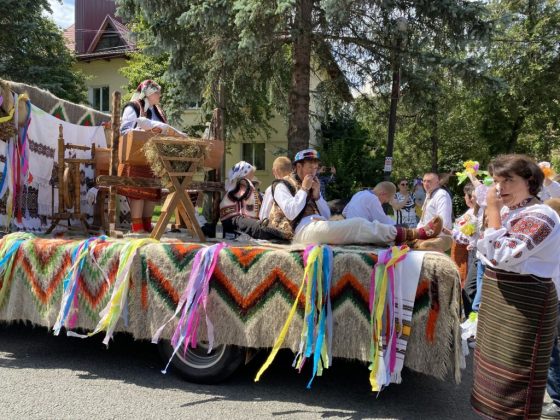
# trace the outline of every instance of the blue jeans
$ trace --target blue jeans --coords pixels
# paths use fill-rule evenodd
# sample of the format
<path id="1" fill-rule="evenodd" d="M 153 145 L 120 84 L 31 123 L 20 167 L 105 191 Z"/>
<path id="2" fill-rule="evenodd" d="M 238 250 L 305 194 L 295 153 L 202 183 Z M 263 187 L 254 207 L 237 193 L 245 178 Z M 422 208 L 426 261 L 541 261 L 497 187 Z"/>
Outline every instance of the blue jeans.
<path id="1" fill-rule="evenodd" d="M 551 356 L 550 365 L 548 370 L 547 383 L 547 391 L 556 406 L 560 407 L 560 348 L 559 337 L 557 336 L 554 343 Z M 560 316 L 558 321 L 560 324 Z M 559 304 L 559 310 L 560 308 L 560 302 Z"/>
<path id="2" fill-rule="evenodd" d="M 479 260 L 477 263 L 477 268 L 476 289 L 476 293 L 473 300 L 472 306 L 472 310 L 478 313 L 481 300 L 482 282 L 483 277 L 485 268 L 484 264 Z"/>

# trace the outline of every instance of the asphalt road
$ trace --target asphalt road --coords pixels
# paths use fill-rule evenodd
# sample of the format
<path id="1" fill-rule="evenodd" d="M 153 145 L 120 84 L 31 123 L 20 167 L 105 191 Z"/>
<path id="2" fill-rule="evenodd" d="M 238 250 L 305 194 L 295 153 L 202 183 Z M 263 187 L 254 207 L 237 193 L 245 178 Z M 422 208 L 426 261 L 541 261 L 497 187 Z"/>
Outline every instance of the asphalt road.
<path id="1" fill-rule="evenodd" d="M 253 378 L 267 354 L 260 354 L 226 383 L 212 386 L 187 383 L 171 371 L 166 375 L 159 373 L 163 365 L 156 347 L 148 342 L 136 341 L 126 334 L 118 334 L 107 350 L 101 342 L 102 336 L 86 339 L 55 337 L 44 328 L 36 328 L 20 324 L 12 325 L 0 324 L 0 419 L 114 419 L 191 418 L 204 419 L 273 418 L 308 419 L 333 418 L 362 419 L 462 419 L 479 418 L 470 410 L 469 399 L 472 382 L 471 356 L 460 385 L 455 385 L 451 379 L 445 382 L 404 370 L 402 384 L 390 386 L 378 396 L 369 390 L 367 366 L 363 364 L 335 359 L 333 366 L 315 381 L 311 390 L 305 388 L 310 371 L 299 374 L 291 368 L 291 352 L 281 352 L 259 383 L 254 383 Z"/>

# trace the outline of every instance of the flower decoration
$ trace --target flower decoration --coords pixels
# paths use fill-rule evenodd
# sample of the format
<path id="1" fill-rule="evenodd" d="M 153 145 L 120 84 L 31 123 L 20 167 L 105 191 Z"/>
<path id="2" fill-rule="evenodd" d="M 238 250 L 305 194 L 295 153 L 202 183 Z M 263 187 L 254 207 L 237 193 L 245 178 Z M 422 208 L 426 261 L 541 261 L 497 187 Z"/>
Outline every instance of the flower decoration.
<path id="1" fill-rule="evenodd" d="M 479 161 L 468 160 L 463 163 L 464 171 L 460 172 L 456 172 L 458 179 L 458 184 L 462 183 L 471 175 L 476 177 L 480 175 L 488 178 L 489 174 L 487 171 L 481 171 Z M 486 179 L 484 181 L 486 184 Z"/>
<path id="2" fill-rule="evenodd" d="M 556 173 L 549 162 L 539 162 L 539 164 L 538 164 L 540 168 L 544 174 L 545 178 L 552 179 L 556 176 Z"/>

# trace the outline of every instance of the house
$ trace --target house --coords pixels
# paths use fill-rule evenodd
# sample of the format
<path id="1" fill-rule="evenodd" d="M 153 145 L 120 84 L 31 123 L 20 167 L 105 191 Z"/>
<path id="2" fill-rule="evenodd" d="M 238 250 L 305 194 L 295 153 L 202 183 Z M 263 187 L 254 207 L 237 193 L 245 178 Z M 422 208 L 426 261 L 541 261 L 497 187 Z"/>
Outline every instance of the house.
<path id="1" fill-rule="evenodd" d="M 105 112 L 110 112 L 112 107 L 111 94 L 116 90 L 122 91 L 129 81 L 118 71 L 127 64 L 127 57 L 135 48 L 130 32 L 120 19 L 115 16 L 116 6 L 114 0 L 75 0 L 75 24 L 65 30 L 64 34 L 68 48 L 74 51 L 77 62 L 76 67 L 87 76 L 88 98 L 92 108 Z M 287 123 L 281 116 L 275 116 L 270 123 L 272 129 L 269 139 L 265 136 L 246 142 L 229 144 L 225 165 L 226 171 L 240 160 L 248 161 L 257 167 L 256 175 L 262 183 L 262 190 L 273 181 L 272 164 L 275 158 L 287 151 Z M 186 110 L 182 120 L 184 125 L 200 125 L 203 117 L 198 104 L 193 104 L 193 107 Z M 310 122 L 310 144 L 317 145 L 316 134 L 319 128 L 317 122 Z M 311 91 L 315 90 L 321 80 L 312 72 Z M 310 109 L 312 114 L 318 111 L 312 95 Z M 326 69 L 326 77 L 332 76 L 330 70 Z"/>

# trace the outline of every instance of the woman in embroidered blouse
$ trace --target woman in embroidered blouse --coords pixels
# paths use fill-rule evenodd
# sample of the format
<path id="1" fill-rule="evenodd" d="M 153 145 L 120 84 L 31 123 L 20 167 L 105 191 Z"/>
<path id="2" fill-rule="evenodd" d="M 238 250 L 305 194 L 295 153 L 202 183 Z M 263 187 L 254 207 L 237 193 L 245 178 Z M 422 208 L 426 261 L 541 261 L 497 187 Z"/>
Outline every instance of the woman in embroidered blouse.
<path id="1" fill-rule="evenodd" d="M 489 171 L 494 180 L 494 185 L 489 188 L 487 196 L 487 228 L 478 240 L 477 247 L 486 266 L 482 288 L 482 298 L 478 318 L 477 342 L 475 352 L 474 381 L 471 403 L 476 411 L 490 418 L 540 418 L 550 355 L 555 334 L 558 298 L 554 282 L 560 274 L 560 261 L 557 253 L 560 248 L 560 219 L 554 210 L 540 202 L 536 197 L 542 185 L 544 174 L 532 159 L 522 155 L 504 155 L 496 158 L 489 164 Z"/>
<path id="2" fill-rule="evenodd" d="M 409 192 L 408 183 L 406 179 L 401 179 L 398 183 L 398 191 L 395 195 L 395 199 L 390 203 L 395 211 L 397 225 L 401 225 L 410 228 L 415 228 L 417 225 L 417 220 L 415 206 L 415 195 Z"/>

